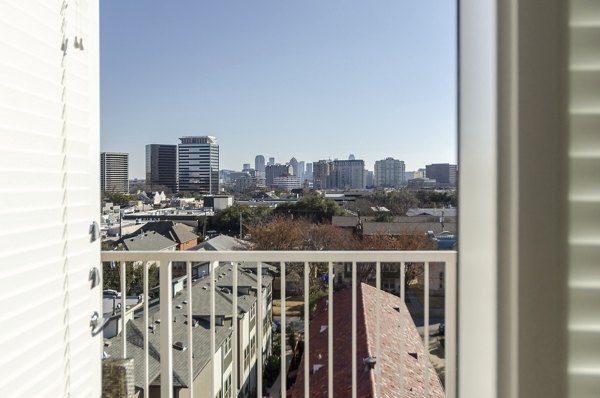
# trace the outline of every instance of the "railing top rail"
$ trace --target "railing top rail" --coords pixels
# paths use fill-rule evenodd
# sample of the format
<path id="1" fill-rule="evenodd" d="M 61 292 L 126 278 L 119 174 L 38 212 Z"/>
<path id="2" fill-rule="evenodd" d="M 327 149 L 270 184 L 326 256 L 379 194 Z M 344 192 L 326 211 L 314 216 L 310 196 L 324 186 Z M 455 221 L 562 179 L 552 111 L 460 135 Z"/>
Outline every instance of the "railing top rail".
<path id="1" fill-rule="evenodd" d="M 326 262 L 330 261 L 341 262 L 428 262 L 456 262 L 457 251 L 381 251 L 373 250 L 371 251 L 103 251 L 101 257 L 103 261 L 191 261 L 196 262 L 223 261 L 246 262 Z"/>

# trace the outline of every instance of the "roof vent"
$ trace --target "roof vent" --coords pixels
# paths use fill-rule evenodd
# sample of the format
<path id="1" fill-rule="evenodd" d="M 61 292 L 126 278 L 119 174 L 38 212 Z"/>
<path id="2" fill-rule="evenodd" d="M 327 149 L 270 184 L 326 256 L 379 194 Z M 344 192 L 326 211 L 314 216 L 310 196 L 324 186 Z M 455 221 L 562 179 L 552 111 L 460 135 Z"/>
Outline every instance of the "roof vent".
<path id="1" fill-rule="evenodd" d="M 362 359 L 365 366 L 364 371 L 367 372 L 370 370 L 374 369 L 377 361 L 376 357 L 372 357 L 370 356 Z"/>
<path id="2" fill-rule="evenodd" d="M 178 309 L 182 309 L 182 305 L 176 305 L 176 307 L 174 308 Z"/>
<path id="3" fill-rule="evenodd" d="M 181 351 L 185 351 L 187 348 L 187 346 L 182 342 L 178 341 L 173 344 L 173 348 L 178 350 Z"/>
<path id="4" fill-rule="evenodd" d="M 189 301 L 186 300 L 182 301 L 182 304 L 188 304 L 188 302 Z"/>

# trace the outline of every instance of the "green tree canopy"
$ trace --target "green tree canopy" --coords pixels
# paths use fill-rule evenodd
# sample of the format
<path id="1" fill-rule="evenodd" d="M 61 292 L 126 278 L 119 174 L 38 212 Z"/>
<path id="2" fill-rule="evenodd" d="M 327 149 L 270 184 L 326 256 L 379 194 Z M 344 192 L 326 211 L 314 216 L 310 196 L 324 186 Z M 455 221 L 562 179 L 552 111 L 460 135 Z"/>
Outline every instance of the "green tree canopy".
<path id="1" fill-rule="evenodd" d="M 103 200 L 107 202 L 111 202 L 116 205 L 124 205 L 129 203 L 132 199 L 133 198 L 129 195 L 119 193 L 115 193 L 105 192 L 103 195 Z"/>
<path id="2" fill-rule="evenodd" d="M 323 198 L 317 195 L 309 195 L 302 197 L 297 203 L 285 203 L 281 204 L 275 209 L 275 213 L 281 215 L 292 215 L 295 217 L 305 218 L 310 220 L 315 223 L 320 223 L 331 222 L 333 215 L 343 215 L 344 211 L 336 202 L 330 199 Z"/>
<path id="3" fill-rule="evenodd" d="M 251 225 L 259 225 L 271 219 L 272 211 L 268 206 L 263 206 L 251 207 L 246 204 L 235 203 L 235 204 L 227 208 L 216 213 L 212 220 L 212 226 L 221 232 L 235 235 L 239 233 L 240 221 L 241 221 L 244 227 Z"/>

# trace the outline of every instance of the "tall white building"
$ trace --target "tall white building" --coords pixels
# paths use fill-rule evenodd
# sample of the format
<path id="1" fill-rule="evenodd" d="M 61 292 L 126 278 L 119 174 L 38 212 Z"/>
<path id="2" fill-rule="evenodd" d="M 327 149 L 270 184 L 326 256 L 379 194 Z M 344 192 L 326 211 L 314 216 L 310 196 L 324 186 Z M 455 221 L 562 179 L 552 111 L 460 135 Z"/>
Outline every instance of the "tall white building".
<path id="1" fill-rule="evenodd" d="M 301 188 L 302 185 L 299 177 L 292 175 L 284 176 L 274 177 L 272 186 L 278 188 L 288 191 L 290 191 L 293 189 Z"/>
<path id="2" fill-rule="evenodd" d="M 102 192 L 117 193 L 129 193 L 128 153 L 102 152 L 100 155 L 100 174 L 101 172 L 100 183 Z"/>
<path id="3" fill-rule="evenodd" d="M 178 146 L 178 153 L 179 163 L 178 167 L 179 179 L 179 191 L 196 192 L 214 194 L 219 192 L 219 146 L 215 137 L 211 136 L 188 136 L 180 138 L 181 142 Z"/>
<path id="4" fill-rule="evenodd" d="M 374 185 L 378 187 L 387 187 L 394 188 L 401 187 L 406 185 L 405 174 L 405 162 L 389 157 L 387 159 L 381 160 L 375 162 L 374 171 Z"/>
<path id="5" fill-rule="evenodd" d="M 265 171 L 265 157 L 262 155 L 257 155 L 255 158 L 255 170 L 257 174 L 257 177 L 264 177 Z"/>
<path id="6" fill-rule="evenodd" d="M 298 162 L 296 158 L 294 157 L 292 157 L 289 162 L 289 167 L 290 165 L 292 169 L 291 174 L 294 176 L 298 176 Z"/>

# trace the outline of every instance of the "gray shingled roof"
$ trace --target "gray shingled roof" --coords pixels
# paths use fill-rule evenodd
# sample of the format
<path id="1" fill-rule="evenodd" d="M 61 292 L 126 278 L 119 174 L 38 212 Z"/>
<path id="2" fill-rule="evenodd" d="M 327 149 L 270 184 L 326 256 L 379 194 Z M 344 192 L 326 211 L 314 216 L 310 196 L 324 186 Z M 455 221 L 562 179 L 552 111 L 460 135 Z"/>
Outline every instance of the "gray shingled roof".
<path id="1" fill-rule="evenodd" d="M 231 321 L 233 306 L 232 294 L 221 291 L 222 287 L 230 287 L 228 282 L 232 280 L 232 267 L 220 266 L 213 275 L 217 278 L 215 296 L 215 316 L 225 316 L 224 326 L 218 326 L 215 340 L 217 348 L 221 346 L 226 338 L 232 334 Z M 136 314 L 137 318 L 127 323 L 127 343 L 128 357 L 133 357 L 135 361 L 135 382 L 138 387 L 143 386 L 144 370 L 143 330 L 144 322 L 142 314 Z M 194 378 L 210 361 L 210 353 L 207 349 L 210 345 L 209 323 L 201 318 L 198 327 L 193 328 Z M 172 300 L 174 321 L 173 326 L 173 342 L 180 341 L 187 345 L 187 305 L 182 302 L 187 300 L 187 287 Z M 192 284 L 192 316 L 208 317 L 210 313 L 210 279 L 207 277 Z M 151 385 L 160 385 L 160 327 L 158 323 L 153 334 L 148 332 L 149 340 L 149 375 Z M 186 387 L 188 382 L 187 351 L 173 350 L 174 387 Z M 256 302 L 256 296 L 252 294 L 243 294 L 238 292 L 238 315 L 247 312 Z M 256 287 L 257 281 L 256 276 L 238 269 L 238 279 L 240 287 Z M 122 336 L 119 335 L 110 340 L 112 344 L 104 350 L 113 357 L 120 357 L 122 346 Z M 149 309 L 148 319 L 149 325 L 160 319 L 159 305 Z M 268 286 L 271 282 L 272 278 L 263 275 L 263 286 Z M 176 309 L 179 304 L 182 308 Z"/>
<path id="2" fill-rule="evenodd" d="M 145 232 L 136 236 L 123 238 L 117 241 L 117 245 L 129 251 L 145 251 L 154 250 L 159 251 L 168 249 L 176 246 L 177 243 L 163 236 L 156 232 L 152 231 L 153 232 Z"/>
<path id="3" fill-rule="evenodd" d="M 135 385 L 143 389 L 144 381 L 144 347 L 143 336 L 144 324 L 143 317 L 127 322 L 127 356 L 134 359 L 135 368 Z M 193 362 L 195 378 L 210 361 L 210 337 L 208 322 L 200 321 L 199 326 L 192 329 L 194 358 Z M 160 385 L 160 328 L 158 323 L 153 333 L 148 332 L 149 350 L 148 360 L 150 385 Z M 187 350 L 183 351 L 172 349 L 173 355 L 173 368 L 174 378 L 173 383 L 175 387 L 188 387 L 188 355 Z M 178 320 L 173 325 L 173 342 L 182 342 L 189 348 L 187 333 L 187 318 L 182 314 L 176 312 L 184 312 L 185 308 L 181 310 L 174 310 L 174 317 Z M 222 326 L 216 326 L 215 345 L 217 349 L 222 345 L 226 338 L 232 334 L 231 323 L 229 320 Z M 113 357 L 121 357 L 122 343 L 122 337 L 120 334 L 111 340 L 111 345 L 105 348 L 106 352 Z M 159 320 L 158 308 L 150 309 L 148 320 L 150 325 L 155 320 Z"/>
<path id="4" fill-rule="evenodd" d="M 191 240 L 198 239 L 198 235 L 197 235 L 192 232 L 185 226 L 179 223 L 176 223 L 172 221 L 156 221 L 147 223 L 141 228 L 145 231 L 154 231 L 178 243 L 183 243 L 187 242 Z"/>
<path id="5" fill-rule="evenodd" d="M 227 251 L 240 250 L 240 248 L 247 246 L 247 242 L 225 235 L 219 235 L 209 240 L 205 241 L 188 250 L 196 250 L 219 251 Z"/>

